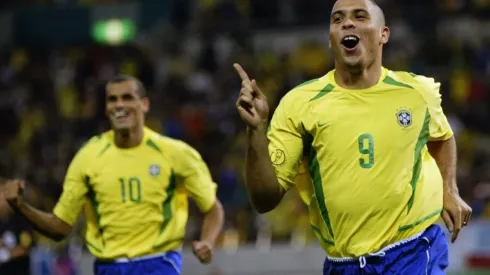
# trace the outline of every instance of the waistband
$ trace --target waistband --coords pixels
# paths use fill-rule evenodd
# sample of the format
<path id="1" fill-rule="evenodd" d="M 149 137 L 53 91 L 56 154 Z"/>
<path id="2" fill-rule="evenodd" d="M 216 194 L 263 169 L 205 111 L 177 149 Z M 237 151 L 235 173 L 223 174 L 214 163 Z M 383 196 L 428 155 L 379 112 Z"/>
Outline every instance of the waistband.
<path id="1" fill-rule="evenodd" d="M 387 254 L 386 253 L 395 248 L 400 246 L 411 242 L 419 238 L 424 234 L 425 230 L 411 237 L 392 244 L 390 245 L 385 247 L 377 252 L 371 253 L 358 257 L 354 258 L 346 257 L 342 258 L 338 258 L 327 256 L 327 258 L 330 262 L 339 263 L 346 263 L 351 262 L 360 261 L 362 266 L 363 261 L 365 264 L 365 258 L 370 256 L 375 257 L 383 257 Z"/>
<path id="2" fill-rule="evenodd" d="M 169 251 L 165 252 L 159 253 L 154 254 L 137 257 L 132 258 L 124 257 L 112 259 L 96 259 L 97 262 L 102 263 L 121 263 L 136 262 L 140 261 L 149 260 L 157 258 L 166 257 L 170 254 L 180 254 L 179 252 L 175 251 Z"/>

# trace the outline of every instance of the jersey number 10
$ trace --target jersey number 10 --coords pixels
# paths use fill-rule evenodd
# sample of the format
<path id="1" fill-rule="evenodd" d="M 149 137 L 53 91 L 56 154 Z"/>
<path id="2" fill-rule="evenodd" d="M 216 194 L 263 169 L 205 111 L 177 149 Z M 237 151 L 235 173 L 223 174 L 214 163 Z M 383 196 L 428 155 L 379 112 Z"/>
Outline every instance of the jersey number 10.
<path id="1" fill-rule="evenodd" d="M 141 182 L 139 178 L 135 177 L 130 177 L 129 179 L 119 178 L 120 185 L 121 191 L 121 199 L 123 203 L 125 203 L 129 196 L 129 200 L 135 203 L 139 203 L 141 200 Z"/>
<path id="2" fill-rule="evenodd" d="M 359 159 L 360 166 L 363 168 L 372 168 L 374 165 L 374 140 L 372 135 L 370 134 L 363 134 L 358 137 L 359 151 L 360 153 L 364 155 L 364 156 Z"/>

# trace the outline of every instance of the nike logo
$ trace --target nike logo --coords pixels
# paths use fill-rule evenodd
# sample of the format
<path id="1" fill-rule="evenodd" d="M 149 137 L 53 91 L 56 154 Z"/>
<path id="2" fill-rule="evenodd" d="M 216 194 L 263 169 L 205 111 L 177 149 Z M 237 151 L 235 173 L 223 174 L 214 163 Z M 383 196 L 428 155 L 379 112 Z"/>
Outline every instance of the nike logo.
<path id="1" fill-rule="evenodd" d="M 331 121 L 327 121 L 329 122 L 322 123 L 318 123 L 318 127 L 322 127 L 327 125 L 331 123 Z"/>

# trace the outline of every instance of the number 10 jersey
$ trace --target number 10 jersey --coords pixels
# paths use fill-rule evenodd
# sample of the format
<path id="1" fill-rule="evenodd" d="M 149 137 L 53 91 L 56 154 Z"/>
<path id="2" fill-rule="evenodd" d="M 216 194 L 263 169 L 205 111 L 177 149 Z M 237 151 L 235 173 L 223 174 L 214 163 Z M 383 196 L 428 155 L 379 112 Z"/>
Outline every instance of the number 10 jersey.
<path id="1" fill-rule="evenodd" d="M 216 201 L 216 185 L 212 180 L 208 169 L 198 152 L 183 142 L 164 137 L 150 130 L 145 128 L 143 142 L 137 147 L 126 149 L 118 148 L 114 143 L 114 133 L 110 131 L 92 138 L 79 151 L 70 164 L 63 186 L 63 192 L 54 210 L 55 215 L 70 225 L 74 225 L 80 212 L 84 209 L 86 229 L 84 234 L 87 246 L 95 257 L 101 259 L 131 258 L 178 249 L 183 241 L 188 214 L 188 196 L 194 199 L 201 211 L 208 212 Z"/>

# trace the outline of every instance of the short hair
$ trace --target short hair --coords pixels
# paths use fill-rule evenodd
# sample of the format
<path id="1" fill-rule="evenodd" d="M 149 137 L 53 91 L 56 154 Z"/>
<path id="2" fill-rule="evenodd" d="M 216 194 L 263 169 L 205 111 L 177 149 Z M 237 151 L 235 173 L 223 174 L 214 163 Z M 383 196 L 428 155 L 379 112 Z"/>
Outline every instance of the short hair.
<path id="1" fill-rule="evenodd" d="M 120 83 L 130 81 L 134 81 L 132 82 L 136 83 L 137 88 L 137 92 L 140 97 L 141 98 L 145 98 L 147 97 L 147 93 L 145 88 L 142 82 L 137 78 L 132 76 L 126 75 L 117 75 L 108 81 L 106 86 L 115 83 Z"/>
<path id="2" fill-rule="evenodd" d="M 383 26 L 386 26 L 386 19 L 382 8 L 377 4 L 375 0 L 369 0 L 378 10 L 380 14 L 381 18 L 381 22 Z"/>

